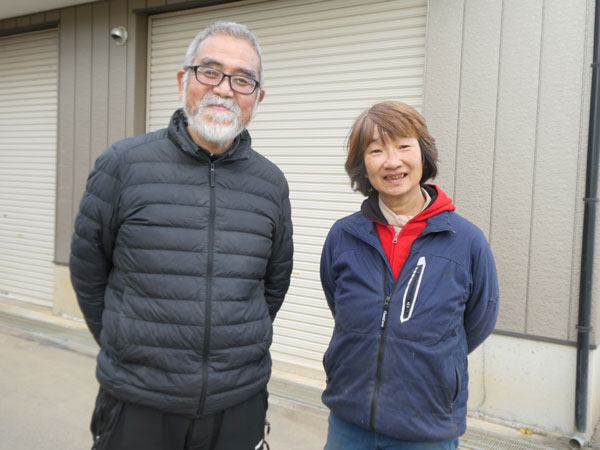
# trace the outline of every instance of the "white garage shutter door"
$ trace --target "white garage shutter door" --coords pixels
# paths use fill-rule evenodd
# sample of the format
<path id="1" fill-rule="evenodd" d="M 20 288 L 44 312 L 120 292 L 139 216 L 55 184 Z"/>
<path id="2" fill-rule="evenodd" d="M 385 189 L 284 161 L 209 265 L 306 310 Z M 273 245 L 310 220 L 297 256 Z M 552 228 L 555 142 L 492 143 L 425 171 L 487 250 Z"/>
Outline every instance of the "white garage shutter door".
<path id="1" fill-rule="evenodd" d="M 284 305 L 275 322 L 275 335 L 272 350 L 275 359 L 320 370 L 322 357 L 329 341 L 333 325 L 321 288 L 318 273 L 321 247 L 334 220 L 358 210 L 362 196 L 351 191 L 343 166 L 345 159 L 344 143 L 352 122 L 364 108 L 378 101 L 389 99 L 401 100 L 420 110 L 422 99 L 426 12 L 426 0 L 327 0 L 323 1 L 276 0 L 262 3 L 250 2 L 156 16 L 150 19 L 149 80 L 147 127 L 149 131 L 165 127 L 171 114 L 179 105 L 175 74 L 182 65 L 187 46 L 196 33 L 216 20 L 230 20 L 246 24 L 257 36 L 263 52 L 266 95 L 250 128 L 254 148 L 275 162 L 285 173 L 290 184 L 294 226 L 295 257 L 292 284 Z"/>
<path id="2" fill-rule="evenodd" d="M 50 30 L 0 38 L 0 154 L 0 296 L 51 306 L 53 295 L 54 264 L 55 195 L 56 173 L 57 71 L 58 65 L 58 31 Z"/>

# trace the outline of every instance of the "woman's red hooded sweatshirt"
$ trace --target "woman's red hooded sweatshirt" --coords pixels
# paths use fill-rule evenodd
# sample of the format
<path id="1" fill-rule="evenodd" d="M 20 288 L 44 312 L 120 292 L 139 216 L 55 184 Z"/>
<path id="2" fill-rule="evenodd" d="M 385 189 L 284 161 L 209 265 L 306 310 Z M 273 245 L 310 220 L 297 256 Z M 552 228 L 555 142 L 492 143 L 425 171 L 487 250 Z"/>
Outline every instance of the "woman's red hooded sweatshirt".
<path id="1" fill-rule="evenodd" d="M 422 211 L 406 223 L 398 234 L 392 225 L 388 225 L 386 220 L 380 211 L 378 206 L 371 213 L 376 212 L 375 216 L 369 215 L 371 219 L 375 221 L 382 246 L 385 253 L 391 266 L 395 279 L 397 279 L 404 263 L 410 251 L 413 241 L 418 237 L 425 227 L 429 218 L 438 214 L 444 211 L 454 211 L 455 209 L 451 199 L 441 190 L 437 190 L 429 205 Z M 378 201 L 375 195 L 373 200 Z"/>

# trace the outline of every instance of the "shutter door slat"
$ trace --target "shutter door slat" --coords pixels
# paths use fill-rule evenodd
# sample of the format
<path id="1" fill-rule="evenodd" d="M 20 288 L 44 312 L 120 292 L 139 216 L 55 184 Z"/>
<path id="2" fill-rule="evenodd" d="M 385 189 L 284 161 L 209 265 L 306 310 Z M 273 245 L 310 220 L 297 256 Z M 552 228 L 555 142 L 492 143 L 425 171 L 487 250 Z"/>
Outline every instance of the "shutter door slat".
<path id="1" fill-rule="evenodd" d="M 250 127 L 254 148 L 280 166 L 289 180 L 294 223 L 295 261 L 291 287 L 276 321 L 272 352 L 275 359 L 322 370 L 321 362 L 334 326 L 319 282 L 319 262 L 321 249 L 328 230 L 335 220 L 358 209 L 363 196 L 350 191 L 348 178 L 343 169 L 346 154 L 344 146 L 350 126 L 361 111 L 375 102 L 388 99 L 401 100 L 419 109 L 422 103 L 426 13 L 426 0 L 327 0 L 316 2 L 301 0 L 278 0 L 269 2 L 224 5 L 150 17 L 147 126 L 148 132 L 165 127 L 173 111 L 180 106 L 174 74 L 182 66 L 186 47 L 198 31 L 217 20 L 231 20 L 246 24 L 257 36 L 263 53 L 266 97 Z"/>
<path id="2" fill-rule="evenodd" d="M 3 63 L 0 69 L 0 296 L 51 306 L 53 297 L 55 216 L 57 91 L 58 55 L 58 31 L 54 29 L 32 33 L 0 38 L 0 56 Z M 31 70 L 32 61 L 44 66 L 43 74 Z"/>

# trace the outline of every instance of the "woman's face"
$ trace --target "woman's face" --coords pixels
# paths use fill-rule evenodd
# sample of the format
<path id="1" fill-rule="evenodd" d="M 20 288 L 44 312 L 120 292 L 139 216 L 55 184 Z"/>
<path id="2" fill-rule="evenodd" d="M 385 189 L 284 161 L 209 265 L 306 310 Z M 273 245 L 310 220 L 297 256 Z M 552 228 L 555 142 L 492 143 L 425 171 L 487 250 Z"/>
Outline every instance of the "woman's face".
<path id="1" fill-rule="evenodd" d="M 395 211 L 394 206 L 400 207 L 415 204 L 422 208 L 423 198 L 420 187 L 420 183 L 423 173 L 421 150 L 418 140 L 412 137 L 388 138 L 385 143 L 381 138 L 377 129 L 375 129 L 371 144 L 365 149 L 364 160 L 368 178 L 374 189 L 378 191 L 381 200 L 398 214 L 412 215 L 410 211 Z"/>

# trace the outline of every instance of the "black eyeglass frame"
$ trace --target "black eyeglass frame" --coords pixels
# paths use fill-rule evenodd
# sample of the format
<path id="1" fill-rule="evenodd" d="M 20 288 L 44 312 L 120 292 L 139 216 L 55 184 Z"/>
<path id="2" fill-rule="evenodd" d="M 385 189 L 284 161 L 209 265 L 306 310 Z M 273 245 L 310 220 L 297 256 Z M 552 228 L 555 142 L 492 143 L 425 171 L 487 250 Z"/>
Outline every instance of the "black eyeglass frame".
<path id="1" fill-rule="evenodd" d="M 206 65 L 195 65 L 191 66 L 184 66 L 184 70 L 192 70 L 197 81 L 202 84 L 209 86 L 219 86 L 223 82 L 224 78 L 228 78 L 229 84 L 231 89 L 235 92 L 244 95 L 251 95 L 255 92 L 257 88 L 260 88 L 260 82 L 252 77 L 246 75 L 234 74 L 228 74 L 219 69 Z M 211 84 L 201 81 L 198 77 L 198 68 L 205 68 L 213 70 L 221 74 L 220 80 L 215 84 Z M 235 89 L 232 84 L 232 77 L 239 77 L 250 80 L 254 83 L 254 87 L 251 92 L 245 93 Z"/>

